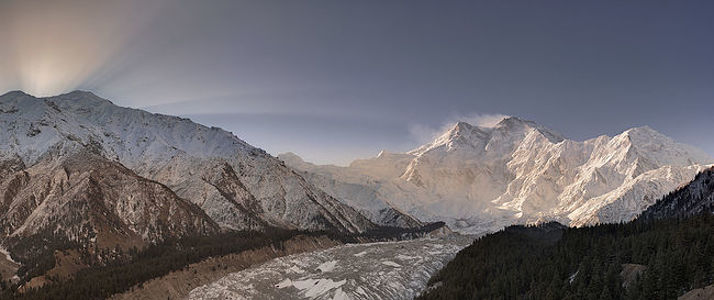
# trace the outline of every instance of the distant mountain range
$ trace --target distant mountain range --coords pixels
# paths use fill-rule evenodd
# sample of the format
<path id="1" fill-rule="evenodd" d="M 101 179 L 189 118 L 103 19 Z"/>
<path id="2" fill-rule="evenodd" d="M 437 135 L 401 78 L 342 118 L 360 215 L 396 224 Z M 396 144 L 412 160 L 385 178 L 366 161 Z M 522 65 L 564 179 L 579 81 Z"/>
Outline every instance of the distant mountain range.
<path id="1" fill-rule="evenodd" d="M 509 116 L 493 127 L 481 127 L 459 122 L 431 142 L 406 153 L 381 153 L 375 158 L 357 160 L 347 167 L 313 165 L 290 153 L 278 156 L 288 165 L 302 172 L 312 183 L 363 212 L 378 224 L 397 219 L 397 224 L 404 224 L 410 215 L 420 221 L 442 220 L 458 231 L 478 234 L 496 230 L 511 224 L 555 221 L 572 226 L 632 220 L 657 199 L 688 182 L 714 161 L 709 155 L 693 147 L 678 143 L 648 127 L 633 128 L 613 137 L 601 136 L 581 142 L 567 139 L 561 135 L 534 122 Z"/>

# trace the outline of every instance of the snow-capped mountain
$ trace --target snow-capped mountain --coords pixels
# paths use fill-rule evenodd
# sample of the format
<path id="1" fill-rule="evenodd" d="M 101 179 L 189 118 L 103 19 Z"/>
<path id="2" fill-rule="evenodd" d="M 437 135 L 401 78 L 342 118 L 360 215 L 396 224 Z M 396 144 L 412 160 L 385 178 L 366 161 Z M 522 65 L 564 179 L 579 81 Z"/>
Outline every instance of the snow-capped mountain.
<path id="1" fill-rule="evenodd" d="M 373 227 L 373 223 L 353 209 L 339 202 L 311 184 L 277 159 L 243 141 L 226 131 L 197 124 L 186 119 L 119 107 L 90 93 L 78 91 L 54 97 L 36 98 L 21 92 L 11 92 L 0 96 L 0 128 L 0 193 L 3 199 L 0 203 L 0 241 L 8 237 L 45 231 L 64 234 L 72 242 L 102 232 L 118 232 L 147 241 L 190 233 L 216 232 L 220 228 L 237 229 L 260 229 L 270 226 L 292 229 L 360 232 Z"/>
<path id="2" fill-rule="evenodd" d="M 481 127 L 459 122 L 431 142 L 407 153 L 391 154 L 384 152 L 375 158 L 356 161 L 346 168 L 324 167 L 305 168 L 289 162 L 295 168 L 318 174 L 331 180 L 363 185 L 367 189 L 374 190 L 377 198 L 423 221 L 445 220 L 451 227 L 463 232 L 478 233 L 499 229 L 505 225 L 553 220 L 574 226 L 604 222 L 614 222 L 631 220 L 663 195 L 689 181 L 714 160 L 703 152 L 690 146 L 678 143 L 648 127 L 632 128 L 614 137 L 602 136 L 581 142 L 568 139 L 534 122 L 508 117 L 492 127 Z M 335 195 L 345 195 L 348 191 L 330 191 Z"/>

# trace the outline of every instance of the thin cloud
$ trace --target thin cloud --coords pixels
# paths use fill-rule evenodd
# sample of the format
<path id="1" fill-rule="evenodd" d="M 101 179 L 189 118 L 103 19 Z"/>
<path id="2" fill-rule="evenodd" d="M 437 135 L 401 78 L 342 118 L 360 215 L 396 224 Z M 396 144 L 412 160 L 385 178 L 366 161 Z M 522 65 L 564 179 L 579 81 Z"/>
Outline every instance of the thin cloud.
<path id="1" fill-rule="evenodd" d="M 410 124 L 408 127 L 409 132 L 413 140 L 417 141 L 421 144 L 430 142 L 448 130 L 458 122 L 465 122 L 477 126 L 489 128 L 496 126 L 501 121 L 510 116 L 503 114 L 471 113 L 472 114 L 460 115 L 455 115 L 449 118 L 438 126 L 433 126 L 422 124 Z"/>
<path id="2" fill-rule="evenodd" d="M 504 119 L 509 117 L 508 115 L 500 114 L 473 114 L 463 118 L 460 120 L 476 126 L 491 128 L 495 126 Z"/>

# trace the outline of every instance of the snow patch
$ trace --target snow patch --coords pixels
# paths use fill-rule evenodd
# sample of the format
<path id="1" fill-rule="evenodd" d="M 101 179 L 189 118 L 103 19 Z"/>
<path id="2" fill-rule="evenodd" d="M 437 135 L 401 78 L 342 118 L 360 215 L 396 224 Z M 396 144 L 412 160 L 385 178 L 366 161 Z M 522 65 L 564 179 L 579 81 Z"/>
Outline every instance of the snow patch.
<path id="1" fill-rule="evenodd" d="M 323 273 L 329 272 L 333 270 L 336 266 L 337 265 L 337 261 L 333 261 L 330 261 L 323 263 L 316 268 Z"/>
<path id="2" fill-rule="evenodd" d="M 568 280 L 570 285 L 571 284 L 575 281 L 575 278 L 576 280 L 578 273 L 579 275 L 579 270 L 578 270 L 570 276 L 569 276 Z"/>
<path id="3" fill-rule="evenodd" d="M 396 258 L 403 261 L 406 260 L 412 260 L 417 259 L 420 257 L 414 256 L 409 256 L 401 254 L 400 254 L 396 256 Z"/>
<path id="4" fill-rule="evenodd" d="M 304 296 L 313 299 L 326 293 L 345 284 L 348 281 L 344 280 L 345 279 L 336 282 L 330 279 L 305 279 L 307 280 L 297 281 L 293 282 L 293 286 L 302 291 Z"/>
<path id="5" fill-rule="evenodd" d="M 275 286 L 279 289 L 281 289 L 286 288 L 290 286 L 293 286 L 293 284 L 292 280 L 288 278 L 282 281 Z"/>
<path id="6" fill-rule="evenodd" d="M 351 297 L 348 296 L 342 289 L 343 288 L 338 288 L 335 293 L 332 300 L 351 300 Z"/>
<path id="7" fill-rule="evenodd" d="M 20 263 L 13 260 L 10 253 L 7 249 L 0 247 L 0 254 L 4 255 L 7 261 L 11 262 L 18 265 L 22 265 Z"/>
<path id="8" fill-rule="evenodd" d="M 382 264 L 385 265 L 394 267 L 398 268 L 402 267 L 401 265 L 396 263 L 392 261 L 383 261 Z"/>
<path id="9" fill-rule="evenodd" d="M 367 251 L 363 251 L 361 252 L 353 255 L 356 257 L 361 257 L 367 254 Z"/>
<path id="10" fill-rule="evenodd" d="M 296 266 L 293 266 L 287 270 L 291 271 L 289 272 L 300 274 L 305 272 L 305 271 Z"/>

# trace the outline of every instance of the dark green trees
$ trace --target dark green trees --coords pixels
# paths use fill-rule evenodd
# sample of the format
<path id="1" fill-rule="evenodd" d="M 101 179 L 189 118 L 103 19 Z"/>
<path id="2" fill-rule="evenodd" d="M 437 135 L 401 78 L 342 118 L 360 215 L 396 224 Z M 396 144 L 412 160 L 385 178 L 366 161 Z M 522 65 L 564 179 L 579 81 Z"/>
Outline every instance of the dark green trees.
<path id="1" fill-rule="evenodd" d="M 433 287 L 418 299 L 655 299 L 673 299 L 689 290 L 711 284 L 714 280 L 714 217 L 709 213 L 689 218 L 642 221 L 623 224 L 612 224 L 574 229 L 560 229 L 562 237 L 554 241 L 557 230 L 546 231 L 539 227 L 528 227 L 516 226 L 481 238 L 462 251 L 443 270 L 433 277 L 430 283 Z M 634 281 L 627 289 L 623 288 L 622 265 L 627 263 L 645 265 L 647 269 L 640 278 Z"/>

